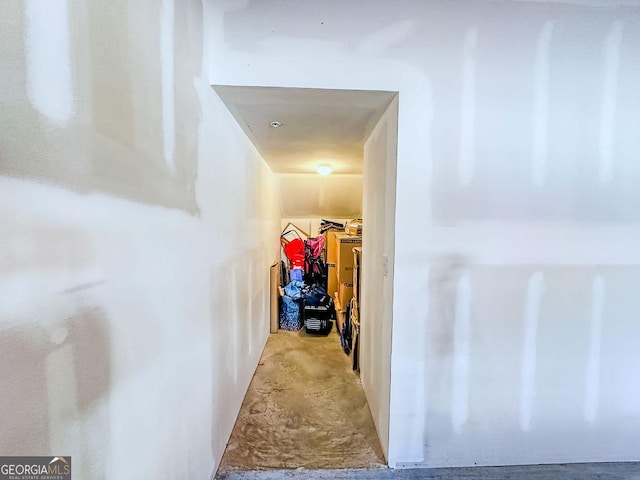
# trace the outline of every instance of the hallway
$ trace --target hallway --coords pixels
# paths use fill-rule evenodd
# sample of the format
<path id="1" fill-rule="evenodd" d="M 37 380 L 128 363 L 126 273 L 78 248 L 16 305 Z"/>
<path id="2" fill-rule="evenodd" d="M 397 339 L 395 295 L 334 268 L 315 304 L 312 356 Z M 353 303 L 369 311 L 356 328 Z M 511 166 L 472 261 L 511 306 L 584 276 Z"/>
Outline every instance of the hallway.
<path id="1" fill-rule="evenodd" d="M 3 3 L 0 39 L 0 466 L 35 455 L 71 457 L 74 480 L 209 480 L 219 471 L 221 478 L 315 478 L 495 477 L 640 479 L 640 465 L 601 462 L 640 462 L 640 88 L 640 0 L 325 0 L 186 0 L 128 1 L 12 0 Z M 343 264 L 354 249 L 326 263 L 341 303 L 360 289 L 360 376 L 354 373 L 333 332 L 327 338 L 282 332 L 270 336 L 271 266 L 281 260 L 283 226 L 292 221 L 313 237 L 323 219 L 343 223 L 362 218 L 361 278 Z M 492 469 L 458 470 L 473 465 L 490 465 Z"/>
<path id="2" fill-rule="evenodd" d="M 385 462 L 371 416 L 359 378 L 351 369 L 351 359 L 341 351 L 338 337 L 335 328 L 328 337 L 306 335 L 305 331 L 295 332 L 282 331 L 269 336 L 265 349 L 242 405 L 237 421 L 218 470 L 218 475 L 233 471 L 307 468 L 311 469 L 366 468 L 385 467 Z"/>

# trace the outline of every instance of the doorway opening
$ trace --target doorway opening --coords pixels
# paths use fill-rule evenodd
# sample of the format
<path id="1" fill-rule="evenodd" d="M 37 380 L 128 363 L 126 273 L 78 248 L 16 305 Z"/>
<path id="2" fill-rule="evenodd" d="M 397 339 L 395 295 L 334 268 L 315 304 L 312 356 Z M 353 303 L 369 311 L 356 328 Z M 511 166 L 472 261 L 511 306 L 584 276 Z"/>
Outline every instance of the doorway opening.
<path id="1" fill-rule="evenodd" d="M 302 320 L 293 332 L 282 329 L 270 335 L 243 403 L 218 471 L 308 468 L 375 468 L 385 465 L 388 453 L 394 244 L 395 232 L 395 200 L 398 110 L 398 92 L 233 86 L 213 87 L 270 168 L 278 187 L 283 233 L 292 228 L 311 238 L 323 237 L 323 258 L 327 265 L 326 293 L 335 301 L 336 315 L 330 332 L 322 336 L 309 333 Z M 323 219 L 350 226 L 332 230 L 322 233 Z M 352 338 L 345 342 L 344 326 L 352 319 Z M 361 219 L 361 232 L 357 231 L 356 219 Z M 285 255 L 285 270 L 292 267 Z"/>

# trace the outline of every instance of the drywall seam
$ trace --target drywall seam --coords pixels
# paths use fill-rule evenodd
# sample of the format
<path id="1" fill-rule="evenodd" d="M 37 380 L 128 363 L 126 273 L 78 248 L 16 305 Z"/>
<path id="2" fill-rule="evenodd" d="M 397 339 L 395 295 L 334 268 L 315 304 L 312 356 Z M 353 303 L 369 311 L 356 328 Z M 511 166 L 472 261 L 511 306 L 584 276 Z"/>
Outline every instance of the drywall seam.
<path id="1" fill-rule="evenodd" d="M 163 142 L 164 157 L 168 166 L 175 167 L 175 97 L 174 74 L 174 35 L 175 9 L 174 0 L 162 0 L 160 24 L 160 43 L 161 65 Z"/>
<path id="2" fill-rule="evenodd" d="M 469 391 L 471 326 L 470 322 L 471 302 L 471 282 L 468 274 L 463 274 L 457 283 L 453 345 L 452 368 L 451 415 L 452 428 L 456 434 L 460 434 L 462 429 L 468 418 L 469 412 Z"/>
<path id="3" fill-rule="evenodd" d="M 475 161 L 476 141 L 475 124 L 476 110 L 475 106 L 476 102 L 476 89 L 475 82 L 476 56 L 475 52 L 477 47 L 478 29 L 475 27 L 468 30 L 464 38 L 462 76 L 461 111 L 461 123 L 459 167 L 459 180 L 462 185 L 468 185 L 473 178 Z"/>
<path id="4" fill-rule="evenodd" d="M 620 49 L 623 38 L 624 21 L 615 20 L 603 42 L 604 57 L 602 101 L 599 141 L 598 147 L 599 155 L 599 180 L 601 184 L 607 184 L 611 182 L 614 173 L 613 168 L 615 142 L 615 118 L 617 98 L 617 85 L 620 62 Z"/>
<path id="5" fill-rule="evenodd" d="M 594 277 L 592 285 L 591 320 L 590 324 L 589 345 L 587 361 L 585 388 L 584 413 L 585 418 L 592 426 L 596 421 L 598 409 L 600 388 L 601 354 L 604 303 L 605 299 L 605 285 L 604 278 L 600 274 Z"/>
<path id="6" fill-rule="evenodd" d="M 520 400 L 520 427 L 525 432 L 529 431 L 531 427 L 536 390 L 537 333 L 538 328 L 540 304 L 544 289 L 544 278 L 542 272 L 536 272 L 529 278 L 525 308 L 524 321 L 524 330 L 522 356 Z"/>
<path id="7" fill-rule="evenodd" d="M 548 125 L 550 50 L 554 25 L 554 21 L 547 21 L 543 26 L 537 41 L 534 69 L 533 108 L 532 163 L 532 181 L 535 186 L 539 187 L 544 184 L 546 177 L 546 168 L 548 152 Z"/>
<path id="8" fill-rule="evenodd" d="M 24 6 L 25 20 L 25 28 L 24 32 L 27 62 L 27 90 L 32 106 L 57 125 L 63 125 L 73 117 L 73 97 L 71 73 L 68 7 L 68 0 L 51 0 L 44 2 L 37 0 L 25 0 Z"/>

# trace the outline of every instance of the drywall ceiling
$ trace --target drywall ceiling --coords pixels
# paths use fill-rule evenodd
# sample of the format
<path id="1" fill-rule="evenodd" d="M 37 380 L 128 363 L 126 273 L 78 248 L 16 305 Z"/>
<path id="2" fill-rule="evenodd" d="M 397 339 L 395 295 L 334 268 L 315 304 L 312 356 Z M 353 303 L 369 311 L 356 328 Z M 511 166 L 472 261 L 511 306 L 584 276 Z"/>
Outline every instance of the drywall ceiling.
<path id="1" fill-rule="evenodd" d="M 318 163 L 330 163 L 337 174 L 362 174 L 362 147 L 371 131 L 394 96 L 395 92 L 348 90 L 227 86 L 215 85 L 214 89 L 275 173 L 314 173 Z M 282 123 L 281 128 L 274 128 L 269 125 L 274 120 Z"/>

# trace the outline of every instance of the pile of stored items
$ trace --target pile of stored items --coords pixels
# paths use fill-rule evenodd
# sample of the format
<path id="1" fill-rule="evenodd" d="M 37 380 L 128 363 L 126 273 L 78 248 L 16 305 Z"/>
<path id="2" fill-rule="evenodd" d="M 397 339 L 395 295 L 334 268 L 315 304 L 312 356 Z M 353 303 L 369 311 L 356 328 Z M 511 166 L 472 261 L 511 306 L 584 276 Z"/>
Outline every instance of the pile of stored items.
<path id="1" fill-rule="evenodd" d="M 321 236 L 310 238 L 308 234 L 290 222 L 281 234 L 281 242 L 282 250 L 287 261 L 281 261 L 281 297 L 279 327 L 284 330 L 297 331 L 304 327 L 308 333 L 321 334 L 328 334 L 332 329 L 335 312 L 333 300 L 326 290 L 327 270 L 324 258 L 325 237 Z"/>
<path id="2" fill-rule="evenodd" d="M 358 369 L 358 357 L 360 269 L 362 250 L 362 219 L 356 219 L 344 224 L 322 219 L 319 230 L 319 236 L 311 237 L 303 230 L 290 222 L 281 233 L 281 242 L 284 260 L 281 264 L 281 297 L 279 317 L 279 329 L 295 331 L 304 327 L 308 333 L 329 333 L 335 319 L 342 347 L 346 354 L 353 353 L 353 368 Z"/>
<path id="3" fill-rule="evenodd" d="M 335 299 L 337 325 L 342 347 L 345 353 L 353 355 L 353 368 L 358 369 L 359 310 L 360 286 L 360 269 L 362 250 L 362 219 L 356 219 L 347 223 L 343 229 L 326 232 L 327 241 L 328 291 Z"/>

